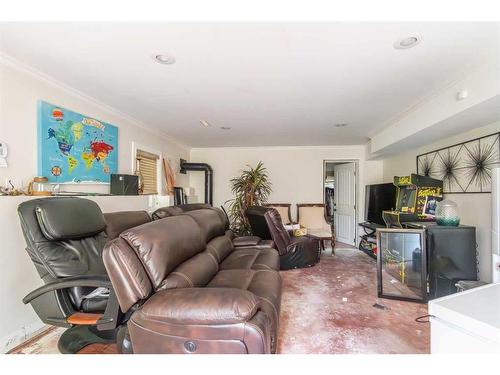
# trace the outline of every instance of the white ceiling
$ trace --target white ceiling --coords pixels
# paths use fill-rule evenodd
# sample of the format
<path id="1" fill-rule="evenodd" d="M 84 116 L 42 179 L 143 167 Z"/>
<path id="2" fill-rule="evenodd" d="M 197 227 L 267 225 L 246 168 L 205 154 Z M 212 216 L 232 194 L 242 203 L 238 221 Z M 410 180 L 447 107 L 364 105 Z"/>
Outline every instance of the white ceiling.
<path id="1" fill-rule="evenodd" d="M 186 144 L 195 147 L 222 146 L 361 144 L 395 118 L 441 88 L 479 65 L 500 55 L 500 30 L 497 23 L 189 23 L 1 23 L 0 28 L 0 51 L 137 119 L 153 128 L 159 129 Z M 412 49 L 397 50 L 392 47 L 396 40 L 414 34 L 421 36 L 423 42 Z M 178 61 L 173 65 L 159 65 L 151 57 L 160 53 L 173 53 Z M 200 125 L 199 120 L 206 120 L 215 127 L 206 129 Z M 349 123 L 349 127 L 337 128 L 334 123 Z M 219 130 L 219 126 L 233 127 L 230 131 Z"/>

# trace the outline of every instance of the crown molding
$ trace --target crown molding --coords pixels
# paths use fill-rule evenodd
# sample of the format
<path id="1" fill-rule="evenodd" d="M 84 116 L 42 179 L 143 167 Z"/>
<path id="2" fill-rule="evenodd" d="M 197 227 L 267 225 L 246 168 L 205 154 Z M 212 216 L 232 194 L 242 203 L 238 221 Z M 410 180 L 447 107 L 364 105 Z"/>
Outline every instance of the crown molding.
<path id="1" fill-rule="evenodd" d="M 181 148 L 185 148 L 189 151 L 192 147 L 177 140 L 161 130 L 155 129 L 132 116 L 105 103 L 81 91 L 58 80 L 53 77 L 42 72 L 0 51 L 0 64 L 7 66 L 18 71 L 29 75 L 66 93 L 79 99 L 95 106 L 106 112 L 118 117 L 128 122 L 137 127 L 152 133 L 172 143 Z"/>
<path id="2" fill-rule="evenodd" d="M 250 151 L 255 150 L 274 150 L 278 151 L 303 150 L 335 150 L 350 149 L 357 148 L 361 150 L 364 150 L 366 146 L 363 144 L 355 144 L 353 145 L 325 145 L 303 146 L 231 146 L 209 147 L 192 147 L 190 151 L 203 151 L 226 150 Z"/>

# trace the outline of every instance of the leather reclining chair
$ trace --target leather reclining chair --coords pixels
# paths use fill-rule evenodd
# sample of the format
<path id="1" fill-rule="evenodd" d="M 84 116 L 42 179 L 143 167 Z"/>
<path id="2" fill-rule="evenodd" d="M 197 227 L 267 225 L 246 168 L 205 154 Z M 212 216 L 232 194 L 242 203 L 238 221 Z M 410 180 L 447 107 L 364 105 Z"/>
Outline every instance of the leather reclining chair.
<path id="1" fill-rule="evenodd" d="M 225 224 L 226 233 L 232 240 L 234 247 L 252 247 L 264 249 L 267 248 L 274 248 L 274 242 L 269 239 L 263 239 L 257 236 L 236 236 L 229 228 L 229 221 L 225 212 L 208 204 L 198 203 L 191 203 L 193 204 L 188 204 L 164 207 L 158 209 L 152 213 L 152 219 L 156 220 L 167 217 L 176 216 L 191 211 L 202 209 L 213 209 L 220 215 Z"/>
<path id="2" fill-rule="evenodd" d="M 279 256 L 275 249 L 235 248 L 226 233 L 226 222 L 216 208 L 194 210 L 141 225 L 125 231 L 117 238 L 107 244 L 103 252 L 103 260 L 117 296 L 122 311 L 129 317 L 128 326 L 134 353 L 275 353 L 281 295 L 281 279 L 279 273 Z"/>
<path id="3" fill-rule="evenodd" d="M 25 304 L 30 303 L 39 317 L 44 323 L 68 328 L 59 339 L 58 346 L 61 353 L 75 353 L 88 344 L 97 342 L 106 343 L 118 342 L 118 349 L 126 352 L 128 348 L 123 346 L 126 325 L 119 326 L 125 318 L 120 311 L 116 297 L 101 258 L 102 250 L 107 240 L 105 232 L 106 227 L 101 210 L 95 202 L 85 199 L 65 197 L 28 200 L 20 204 L 18 210 L 23 233 L 27 244 L 27 251 L 45 285 L 29 293 L 23 300 Z"/>
<path id="4" fill-rule="evenodd" d="M 247 209 L 245 213 L 249 221 L 253 233 L 263 239 L 272 239 L 280 255 L 280 269 L 283 270 L 313 266 L 319 262 L 321 253 L 318 239 L 306 236 L 292 237 L 288 231 L 284 228 L 281 218 L 277 210 L 273 208 L 257 206 L 252 206 Z"/>

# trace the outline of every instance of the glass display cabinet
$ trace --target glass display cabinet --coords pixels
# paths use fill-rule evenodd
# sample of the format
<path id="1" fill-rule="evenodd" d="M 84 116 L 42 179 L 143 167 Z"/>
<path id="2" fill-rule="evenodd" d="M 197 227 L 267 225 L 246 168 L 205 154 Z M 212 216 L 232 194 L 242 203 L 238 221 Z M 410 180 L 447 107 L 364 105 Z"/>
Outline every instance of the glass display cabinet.
<path id="1" fill-rule="evenodd" d="M 427 302 L 427 284 L 426 235 L 425 229 L 405 229 L 379 228 L 377 231 L 377 242 L 378 254 L 377 258 L 378 296 L 384 298 L 388 298 L 418 302 Z"/>

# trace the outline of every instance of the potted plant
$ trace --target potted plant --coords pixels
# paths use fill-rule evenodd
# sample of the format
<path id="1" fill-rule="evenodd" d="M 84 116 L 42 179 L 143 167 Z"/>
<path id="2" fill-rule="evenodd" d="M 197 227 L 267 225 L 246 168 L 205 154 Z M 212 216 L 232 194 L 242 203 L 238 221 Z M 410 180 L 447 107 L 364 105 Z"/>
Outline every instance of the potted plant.
<path id="1" fill-rule="evenodd" d="M 260 161 L 254 169 L 249 164 L 247 170 L 243 170 L 240 176 L 230 180 L 232 193 L 236 196 L 234 199 L 229 200 L 229 216 L 231 223 L 231 228 L 237 235 L 246 235 L 251 234 L 251 229 L 245 214 L 245 210 L 251 206 L 257 206 L 265 204 L 272 191 L 271 184 L 268 177 L 267 170 Z"/>

